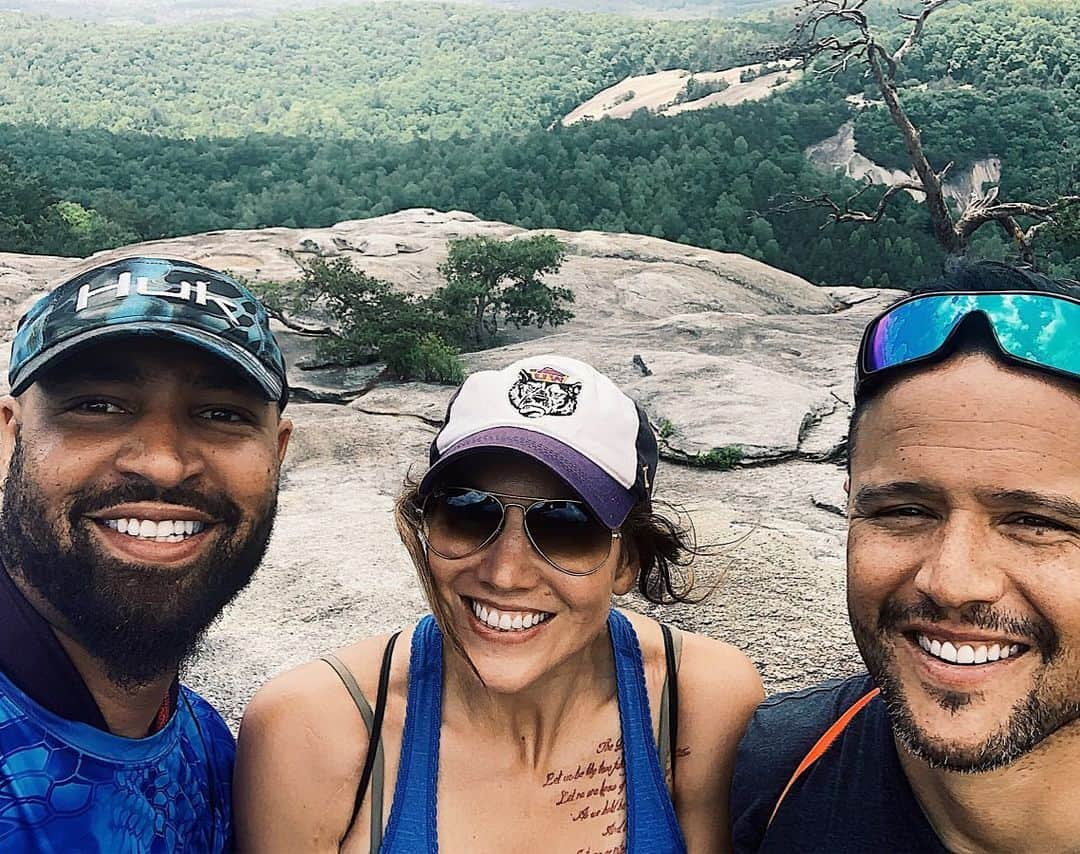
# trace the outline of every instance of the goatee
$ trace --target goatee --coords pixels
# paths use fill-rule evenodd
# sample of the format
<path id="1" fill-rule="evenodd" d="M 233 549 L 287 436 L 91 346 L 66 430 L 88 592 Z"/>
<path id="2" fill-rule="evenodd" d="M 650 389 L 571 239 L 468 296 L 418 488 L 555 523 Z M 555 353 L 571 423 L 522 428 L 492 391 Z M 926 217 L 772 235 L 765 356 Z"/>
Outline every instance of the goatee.
<path id="1" fill-rule="evenodd" d="M 995 731 L 987 733 L 981 742 L 973 745 L 959 745 L 937 738 L 920 726 L 912 712 L 897 666 L 893 645 L 900 636 L 897 627 L 917 620 L 928 623 L 943 621 L 948 613 L 927 597 L 911 606 L 902 606 L 891 599 L 880 608 L 876 629 L 872 629 L 851 613 L 851 623 L 858 649 L 886 704 L 895 736 L 910 753 L 933 767 L 964 773 L 983 773 L 1005 767 L 1032 750 L 1047 737 L 1080 718 L 1080 700 L 1072 695 L 1076 685 L 1055 691 L 1042 679 L 1038 680 L 1027 696 L 1020 699 Z M 1036 643 L 1028 654 L 1040 656 L 1045 666 L 1053 666 L 1060 653 L 1058 634 L 1042 620 L 1023 619 L 999 613 L 982 603 L 963 609 L 960 619 L 965 625 L 1030 638 Z M 951 714 L 962 714 L 964 708 L 972 702 L 972 695 L 963 692 L 943 691 L 932 695 L 940 707 Z"/>

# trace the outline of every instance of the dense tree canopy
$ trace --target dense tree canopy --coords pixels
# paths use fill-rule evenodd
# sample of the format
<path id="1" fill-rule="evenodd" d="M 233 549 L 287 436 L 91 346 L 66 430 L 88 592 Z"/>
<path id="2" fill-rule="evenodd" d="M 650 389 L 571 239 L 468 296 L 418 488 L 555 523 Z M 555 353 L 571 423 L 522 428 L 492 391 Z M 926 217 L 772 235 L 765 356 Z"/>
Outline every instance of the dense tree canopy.
<path id="1" fill-rule="evenodd" d="M 739 65 L 778 26 L 713 20 L 675 22 L 540 10 L 517 14 L 461 5 L 396 2 L 311 11 L 272 18 L 177 27 L 116 26 L 0 13 L 0 121 L 19 122 L 30 116 L 42 124 L 179 137 L 236 137 L 254 133 L 390 140 L 498 133 L 547 126 L 597 91 L 633 73 L 675 67 L 703 70 Z"/>

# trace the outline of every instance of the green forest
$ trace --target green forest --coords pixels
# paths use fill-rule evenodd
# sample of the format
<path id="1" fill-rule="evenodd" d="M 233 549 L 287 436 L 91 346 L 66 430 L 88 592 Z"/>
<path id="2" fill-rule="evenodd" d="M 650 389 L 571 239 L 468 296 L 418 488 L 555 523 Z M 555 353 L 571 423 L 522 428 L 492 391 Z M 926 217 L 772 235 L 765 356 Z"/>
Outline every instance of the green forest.
<path id="1" fill-rule="evenodd" d="M 562 127 L 556 120 L 590 95 L 628 75 L 663 68 L 718 69 L 742 64 L 785 35 L 787 26 L 779 15 L 732 20 L 658 21 L 552 11 L 520 13 L 444 5 L 394 4 L 205 26 L 112 28 L 12 15 L 1 30 L 0 148 L 13 181 L 38 198 L 36 221 L 0 214 L 0 248 L 77 254 L 134 240 L 231 227 L 316 226 L 418 206 L 462 210 L 524 226 L 638 232 L 755 257 L 818 282 L 905 286 L 935 273 L 942 260 L 923 207 L 902 193 L 877 226 L 827 226 L 822 212 L 780 213 L 777 201 L 795 194 L 849 196 L 858 185 L 814 167 L 802 152 L 854 118 L 860 151 L 887 166 L 905 168 L 903 147 L 881 107 L 856 111 L 844 96 L 871 90 L 856 71 L 834 78 L 813 75 L 764 101 L 663 117 L 640 111 L 627 120 L 605 120 Z M 1080 186 L 1080 5 L 1052 0 L 977 0 L 938 12 L 901 70 L 902 92 L 935 168 L 951 161 L 957 171 L 991 154 L 1002 159 L 1002 196 L 1043 202 Z M 1039 236 L 1040 265 L 1058 275 L 1080 276 L 1080 231 L 1073 222 Z M 984 229 L 972 250 L 989 257 L 1006 257 L 1011 248 L 997 233 Z"/>
<path id="2" fill-rule="evenodd" d="M 655 21 L 545 10 L 522 13 L 498 12 L 471 6 L 394 2 L 307 12 L 251 21 L 170 27 L 114 26 L 12 14 L 0 15 L 0 122 L 33 122 L 55 128 L 88 128 L 180 138 L 232 138 L 254 133 L 385 142 L 500 134 L 546 127 L 593 94 L 630 74 L 674 67 L 702 70 L 740 65 L 781 28 L 763 23 L 711 21 Z"/>

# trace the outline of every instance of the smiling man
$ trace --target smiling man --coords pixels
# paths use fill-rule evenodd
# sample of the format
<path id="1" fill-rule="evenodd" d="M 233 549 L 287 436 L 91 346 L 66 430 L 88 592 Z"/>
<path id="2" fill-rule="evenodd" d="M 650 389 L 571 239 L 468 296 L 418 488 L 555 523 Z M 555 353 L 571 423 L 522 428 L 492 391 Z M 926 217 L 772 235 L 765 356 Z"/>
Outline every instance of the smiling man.
<path id="1" fill-rule="evenodd" d="M 736 850 L 826 852 L 999 852 L 1080 850 L 1080 553 L 1080 288 L 995 264 L 963 266 L 950 280 L 900 302 L 870 324 L 860 349 L 849 463 L 848 606 L 854 636 L 869 674 L 770 699 L 760 707 L 742 744 L 731 802 Z"/>
<path id="2" fill-rule="evenodd" d="M 0 401 L 0 451 L 5 469 L 0 535 L 0 848 L 5 852 L 218 852 L 231 846 L 230 789 L 234 742 L 221 717 L 201 698 L 178 683 L 178 670 L 211 622 L 250 579 L 267 546 L 275 514 L 279 471 L 292 428 L 280 415 L 288 398 L 284 364 L 264 309 L 243 286 L 211 270 L 179 261 L 134 257 L 92 269 L 57 287 L 22 318 L 13 344 L 9 375 L 12 396 Z"/>

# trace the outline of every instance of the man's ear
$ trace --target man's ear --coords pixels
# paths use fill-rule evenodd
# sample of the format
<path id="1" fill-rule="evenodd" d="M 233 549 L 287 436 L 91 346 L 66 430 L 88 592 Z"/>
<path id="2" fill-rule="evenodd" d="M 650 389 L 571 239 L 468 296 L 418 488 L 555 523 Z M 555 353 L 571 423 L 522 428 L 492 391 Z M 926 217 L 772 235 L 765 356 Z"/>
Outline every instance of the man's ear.
<path id="1" fill-rule="evenodd" d="M 277 434 L 277 444 L 279 463 L 283 463 L 293 430 L 293 422 L 288 419 L 281 419 L 279 423 Z"/>
<path id="2" fill-rule="evenodd" d="M 19 400 L 9 395 L 0 397 L 0 477 L 6 479 L 7 474 L 14 451 L 16 439 L 21 418 L 21 406 Z"/>

